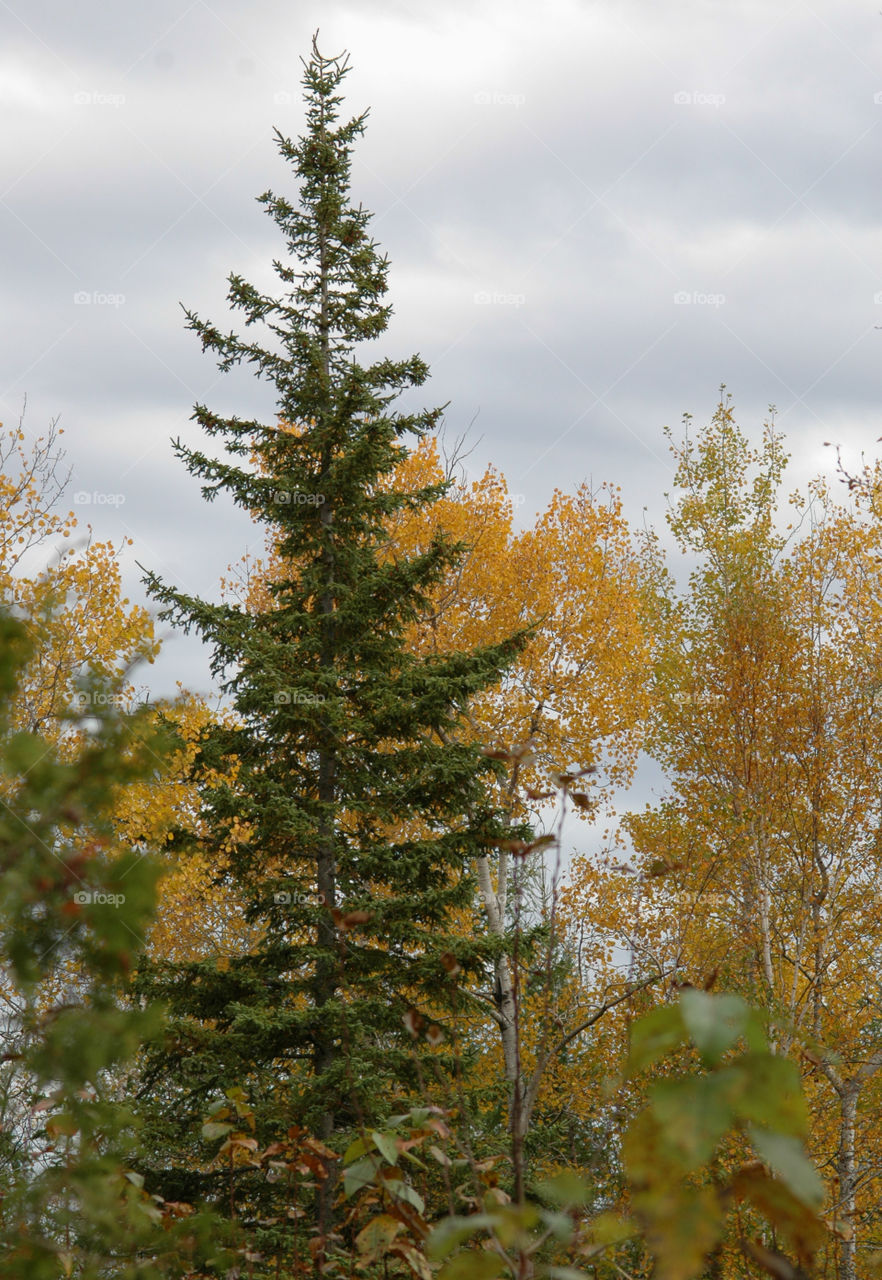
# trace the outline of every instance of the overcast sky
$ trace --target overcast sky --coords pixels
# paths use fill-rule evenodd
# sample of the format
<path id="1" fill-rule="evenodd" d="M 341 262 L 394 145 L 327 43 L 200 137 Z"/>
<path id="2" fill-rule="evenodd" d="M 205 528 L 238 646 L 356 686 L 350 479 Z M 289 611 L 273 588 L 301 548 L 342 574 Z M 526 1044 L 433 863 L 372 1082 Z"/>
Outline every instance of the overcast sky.
<path id="1" fill-rule="evenodd" d="M 268 188 L 296 194 L 272 141 L 272 128 L 301 133 L 300 61 L 317 26 L 325 53 L 351 52 L 347 107 L 372 113 L 353 168 L 354 197 L 375 212 L 372 232 L 390 258 L 394 318 L 385 347 L 400 356 L 418 350 L 433 367 L 425 402 L 450 402 L 446 428 L 456 437 L 472 422 L 472 471 L 492 460 L 505 474 L 526 521 L 551 495 L 584 479 L 620 484 L 631 519 L 661 521 L 672 472 L 661 429 L 689 411 L 701 422 L 712 414 L 721 381 L 734 395 L 738 421 L 757 436 L 771 402 L 796 458 L 794 483 L 832 462 L 825 439 L 872 452 L 882 431 L 879 396 L 882 310 L 882 237 L 878 219 L 882 100 L 882 19 L 877 5 L 849 0 L 597 0 L 317 3 L 152 0 L 150 5 L 0 0 L 0 106 L 3 116 L 0 198 L 4 339 L 0 364 L 0 419 L 11 425 L 28 395 L 27 424 L 34 433 L 60 414 L 81 515 L 102 536 L 135 540 L 125 560 L 127 589 L 141 599 L 136 560 L 193 593 L 215 595 L 219 576 L 255 537 L 246 519 L 221 502 L 209 507 L 169 446 L 172 435 L 196 440 L 192 403 L 253 416 L 272 413 L 270 395 L 245 375 L 221 375 L 184 326 L 179 302 L 226 325 L 226 276 L 231 270 L 262 284 L 280 247 L 277 230 L 253 198 Z M 196 642 L 172 638 L 158 669 L 158 692 L 171 691 L 176 678 L 206 690 L 208 665 Z"/>

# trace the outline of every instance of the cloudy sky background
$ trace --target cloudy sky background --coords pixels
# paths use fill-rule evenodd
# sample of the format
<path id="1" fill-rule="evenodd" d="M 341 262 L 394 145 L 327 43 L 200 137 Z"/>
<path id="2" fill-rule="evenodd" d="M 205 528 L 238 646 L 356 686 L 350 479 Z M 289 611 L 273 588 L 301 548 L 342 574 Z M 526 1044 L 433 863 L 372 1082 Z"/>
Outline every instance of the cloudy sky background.
<path id="1" fill-rule="evenodd" d="M 294 193 L 289 173 L 276 154 L 271 131 L 301 132 L 300 62 L 316 26 L 327 53 L 351 50 L 348 107 L 372 112 L 352 173 L 355 197 L 375 213 L 373 233 L 390 257 L 394 320 L 383 347 L 400 356 L 418 350 L 433 367 L 426 402 L 446 402 L 450 437 L 471 427 L 471 471 L 495 462 L 522 500 L 521 521 L 582 479 L 620 484 L 629 517 L 661 523 L 672 471 L 661 429 L 687 411 L 706 421 L 724 381 L 734 396 L 738 420 L 758 438 L 770 402 L 794 454 L 793 485 L 834 462 L 823 440 L 840 442 L 851 459 L 881 436 L 882 236 L 877 215 L 882 117 L 882 17 L 876 5 L 848 0 L 668 0 L 406 2 L 306 3 L 157 0 L 149 6 L 0 0 L 0 108 L 4 120 L 0 188 L 4 338 L 0 369 L 0 420 L 12 425 L 28 395 L 27 426 L 35 433 L 60 414 L 75 493 L 92 496 L 77 512 L 102 537 L 134 539 L 125 557 L 126 590 L 143 600 L 136 560 L 190 591 L 212 596 L 227 565 L 257 540 L 247 519 L 222 502 L 209 506 L 170 448 L 170 436 L 196 441 L 192 404 L 253 416 L 272 413 L 271 396 L 245 373 L 221 376 L 184 325 L 179 302 L 226 325 L 226 275 L 233 270 L 261 285 L 279 248 L 276 229 L 253 198 L 267 188 Z M 157 693 L 208 687 L 207 656 L 195 640 L 169 639 L 153 682 Z"/>

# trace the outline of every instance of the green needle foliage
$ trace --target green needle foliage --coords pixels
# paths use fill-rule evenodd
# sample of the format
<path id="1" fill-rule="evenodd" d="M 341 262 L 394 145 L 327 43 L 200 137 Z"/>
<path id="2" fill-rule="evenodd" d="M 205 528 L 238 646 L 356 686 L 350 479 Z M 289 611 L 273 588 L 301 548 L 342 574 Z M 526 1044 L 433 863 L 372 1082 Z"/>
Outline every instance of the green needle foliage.
<path id="1" fill-rule="evenodd" d="M 392 409 L 401 392 L 422 385 L 429 373 L 421 357 L 360 363 L 359 350 L 388 326 L 387 263 L 368 234 L 369 214 L 350 200 L 351 145 L 364 130 L 365 115 L 340 124 L 338 90 L 348 67 L 345 58 L 324 58 L 315 43 L 304 74 L 307 132 L 296 142 L 276 132 L 276 142 L 299 182 L 299 205 L 269 191 L 258 198 L 283 234 L 287 257 L 272 264 L 285 290 L 276 298 L 231 274 L 228 301 L 262 331 L 267 345 L 225 332 L 187 311 L 188 323 L 225 371 L 245 361 L 275 386 L 278 423 L 225 418 L 198 404 L 193 417 L 226 451 L 222 459 L 179 444 L 177 450 L 209 499 L 224 490 L 263 527 L 284 568 L 264 610 L 194 598 L 150 576 L 150 589 L 168 617 L 199 632 L 213 649 L 213 669 L 235 710 L 235 724 L 211 727 L 201 744 L 197 770 L 221 775 L 203 788 L 206 840 L 218 867 L 218 892 L 235 883 L 260 940 L 248 954 L 152 971 L 142 987 L 168 1000 L 175 1016 L 173 1036 L 148 1067 L 148 1086 L 167 1117 L 191 1124 L 233 1086 L 244 1086 L 254 1110 L 257 1140 L 271 1141 L 296 1123 L 323 1139 L 388 1112 L 393 1091 L 417 1086 L 418 1063 L 433 1042 L 458 997 L 449 972 L 484 973 L 488 946 L 454 928 L 454 914 L 475 910 L 471 860 L 506 831 L 490 787 L 500 766 L 463 741 L 462 717 L 473 695 L 499 681 L 526 638 L 523 634 L 477 652 L 417 658 L 406 647 L 407 626 L 427 609 L 430 592 L 465 551 L 440 535 L 410 557 L 391 553 L 387 522 L 398 510 L 422 508 L 445 493 L 445 484 L 393 493 L 387 481 L 414 441 L 437 425 L 441 409 L 408 413 Z M 228 1170 L 202 1176 L 193 1150 L 186 1162 L 154 1173 L 165 1195 L 229 1197 Z"/>

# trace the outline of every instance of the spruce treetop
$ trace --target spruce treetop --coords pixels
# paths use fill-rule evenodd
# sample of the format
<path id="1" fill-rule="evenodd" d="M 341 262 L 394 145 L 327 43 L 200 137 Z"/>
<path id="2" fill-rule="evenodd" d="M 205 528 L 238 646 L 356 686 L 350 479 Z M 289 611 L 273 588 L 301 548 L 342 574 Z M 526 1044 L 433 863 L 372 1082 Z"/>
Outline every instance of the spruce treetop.
<path id="1" fill-rule="evenodd" d="M 205 479 L 204 495 L 210 499 L 221 486 L 258 517 L 283 528 L 304 513 L 302 504 L 284 501 L 284 493 L 317 494 L 318 505 L 332 505 L 345 524 L 348 514 L 375 531 L 375 522 L 415 497 L 420 501 L 437 496 L 437 489 L 422 495 L 391 494 L 378 484 L 407 453 L 397 441 L 408 432 L 419 437 L 438 423 L 441 407 L 405 415 L 388 409 L 403 390 L 423 384 L 429 368 L 419 355 L 396 361 L 385 358 L 363 366 L 354 354 L 357 346 L 384 333 L 393 308 L 383 300 L 387 290 L 388 261 L 367 232 L 371 214 L 352 202 L 349 188 L 353 142 L 363 133 L 368 112 L 339 123 L 340 86 L 349 69 L 348 56 L 323 57 L 314 38 L 312 58 L 304 65 L 307 132 L 295 142 L 275 129 L 277 148 L 296 173 L 300 188 L 298 204 L 267 190 L 258 199 L 284 235 L 287 257 L 272 264 L 285 290 L 277 297 L 267 295 L 236 273 L 229 275 L 228 302 L 244 314 L 246 328 L 261 322 L 271 346 L 227 332 L 185 308 L 188 326 L 215 355 L 223 372 L 245 361 L 276 387 L 278 421 L 297 430 L 220 417 L 199 403 L 193 415 L 208 434 L 224 436 L 228 454 L 258 459 L 257 471 L 234 467 L 179 444 L 175 448 L 191 470 Z M 354 502 L 352 479 L 357 478 L 360 502 Z"/>

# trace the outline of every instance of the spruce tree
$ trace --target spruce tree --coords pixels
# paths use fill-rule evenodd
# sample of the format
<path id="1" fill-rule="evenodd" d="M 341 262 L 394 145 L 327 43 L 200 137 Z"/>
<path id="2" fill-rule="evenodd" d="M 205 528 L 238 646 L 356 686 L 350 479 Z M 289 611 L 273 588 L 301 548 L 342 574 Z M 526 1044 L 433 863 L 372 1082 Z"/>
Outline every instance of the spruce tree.
<path id="1" fill-rule="evenodd" d="M 199 632 L 212 648 L 212 669 L 230 699 L 235 722 L 215 725 L 202 740 L 197 768 L 203 779 L 205 837 L 218 867 L 218 881 L 243 891 L 260 938 L 249 954 L 143 971 L 141 990 L 166 998 L 172 1014 L 167 1046 L 147 1064 L 145 1089 L 166 1118 L 155 1121 L 157 1141 L 173 1142 L 174 1124 L 191 1122 L 233 1085 L 244 1085 L 262 1141 L 297 1123 L 331 1144 L 347 1127 L 382 1119 L 395 1092 L 415 1087 L 414 1031 L 421 1025 L 443 1025 L 457 995 L 449 970 L 487 977 L 486 943 L 455 929 L 455 913 L 475 911 L 471 861 L 507 829 L 491 797 L 498 764 L 465 741 L 461 722 L 471 696 L 499 681 L 526 638 L 521 634 L 479 651 L 416 657 L 406 647 L 406 627 L 428 607 L 429 595 L 465 551 L 441 535 L 410 558 L 391 553 L 387 522 L 398 510 L 431 504 L 447 489 L 443 484 L 400 493 L 387 483 L 413 441 L 437 426 L 442 411 L 400 412 L 393 403 L 429 376 L 421 357 L 361 363 L 362 347 L 388 327 L 387 261 L 368 234 L 370 215 L 349 197 L 351 151 L 368 113 L 341 124 L 339 90 L 349 59 L 323 57 L 315 41 L 305 72 L 306 132 L 295 142 L 276 131 L 277 146 L 299 181 L 299 203 L 269 191 L 258 198 L 283 234 L 288 256 L 273 262 L 282 296 L 266 295 L 236 274 L 229 276 L 229 303 L 264 333 L 266 345 L 226 332 L 187 310 L 187 322 L 225 371 L 246 361 L 276 388 L 276 423 L 221 416 L 198 404 L 193 415 L 208 436 L 224 443 L 225 457 L 175 444 L 208 500 L 223 490 L 262 525 L 288 570 L 270 586 L 271 604 L 262 611 L 194 598 L 150 575 L 149 587 L 167 617 Z M 211 1178 L 200 1178 L 196 1146 L 172 1168 L 153 1169 L 153 1187 L 174 1200 L 210 1193 Z"/>

